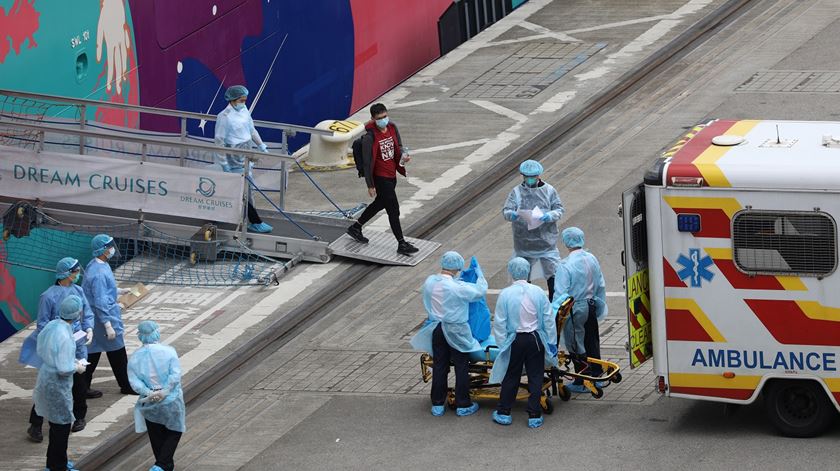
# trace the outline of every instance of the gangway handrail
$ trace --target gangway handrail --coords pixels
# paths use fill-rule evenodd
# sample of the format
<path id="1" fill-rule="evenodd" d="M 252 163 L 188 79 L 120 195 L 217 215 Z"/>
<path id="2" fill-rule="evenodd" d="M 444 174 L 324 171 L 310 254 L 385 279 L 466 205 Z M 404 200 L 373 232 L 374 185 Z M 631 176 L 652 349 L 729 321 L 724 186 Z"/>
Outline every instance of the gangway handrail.
<path id="1" fill-rule="evenodd" d="M 142 144 L 185 149 L 190 150 L 201 150 L 216 153 L 228 154 L 233 153 L 246 156 L 252 161 L 257 161 L 267 156 L 295 162 L 298 160 L 291 155 L 266 152 L 256 149 L 235 148 L 219 146 L 213 144 L 209 144 L 162 139 L 153 137 L 145 137 L 138 135 L 127 135 L 117 131 L 107 132 L 96 130 L 73 128 L 43 124 L 32 124 L 12 122 L 5 120 L 0 115 L 0 123 L 4 126 L 8 126 L 43 132 L 53 132 L 59 134 L 66 134 L 89 138 L 98 138 Z M 112 152 L 121 152 L 116 149 Z M 39 146 L 44 142 L 38 142 Z"/>
<path id="2" fill-rule="evenodd" d="M 57 95 L 32 93 L 0 88 L 0 95 L 39 100 L 47 100 L 65 103 L 72 105 L 104 107 L 183 119 L 192 119 L 216 122 L 216 115 L 207 114 L 194 112 L 120 103 L 81 98 L 75 98 Z M 319 129 L 305 126 L 258 120 L 254 120 L 255 126 L 263 128 L 283 130 L 321 135 L 333 135 L 332 131 Z"/>

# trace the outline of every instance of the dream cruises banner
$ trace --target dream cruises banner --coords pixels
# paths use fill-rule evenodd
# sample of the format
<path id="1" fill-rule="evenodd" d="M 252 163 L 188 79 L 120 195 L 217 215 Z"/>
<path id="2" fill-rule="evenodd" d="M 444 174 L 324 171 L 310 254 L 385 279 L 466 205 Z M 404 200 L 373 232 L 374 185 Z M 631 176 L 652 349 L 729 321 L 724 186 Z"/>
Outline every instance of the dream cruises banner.
<path id="1" fill-rule="evenodd" d="M 222 222 L 236 223 L 242 220 L 244 177 L 219 171 L 187 168 L 168 165 L 111 158 L 40 152 L 4 148 L 0 154 L 0 196 L 56 202 L 126 210 L 141 210 L 147 213 L 173 215 Z"/>

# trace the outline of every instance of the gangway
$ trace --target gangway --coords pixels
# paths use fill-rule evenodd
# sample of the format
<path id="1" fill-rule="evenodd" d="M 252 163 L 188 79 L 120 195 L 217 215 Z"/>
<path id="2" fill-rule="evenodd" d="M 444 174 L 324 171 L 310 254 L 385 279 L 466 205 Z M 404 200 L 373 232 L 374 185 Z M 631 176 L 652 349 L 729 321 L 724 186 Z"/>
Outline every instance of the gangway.
<path id="1" fill-rule="evenodd" d="M 422 252 L 413 257 L 394 256 L 389 249 L 380 256 L 374 255 L 390 245 L 384 238 L 382 244 L 354 248 L 343 235 L 352 214 L 336 206 L 338 217 L 286 211 L 285 195 L 290 167 L 299 163 L 288 151 L 288 138 L 298 132 L 330 135 L 330 131 L 301 126 L 255 120 L 255 127 L 280 131 L 280 143 L 268 142 L 270 153 L 240 149 L 234 151 L 250 162 L 268 163 L 278 168 L 278 189 L 269 189 L 278 201 L 269 200 L 277 210 L 270 215 L 263 210 L 262 218 L 274 228 L 270 234 L 247 233 L 247 220 L 244 209 L 253 180 L 247 175 L 226 174 L 211 167 L 216 153 L 230 153 L 231 149 L 216 146 L 212 140 L 187 135 L 187 120 L 215 122 L 215 115 L 0 89 L 0 163 L 7 167 L 0 172 L 8 181 L 0 186 L 0 215 L 22 201 L 27 201 L 42 214 L 75 227 L 119 225 L 138 222 L 182 241 L 197 240 L 203 232 L 217 250 L 240 251 L 244 249 L 261 255 L 289 260 L 294 263 L 301 261 L 328 263 L 335 254 L 384 264 L 414 265 L 438 247 L 436 243 L 411 239 L 419 244 Z M 199 213 L 171 211 L 149 203 L 152 195 L 143 195 L 142 204 L 123 204 L 113 201 L 83 199 L 75 187 L 64 193 L 29 194 L 10 184 L 14 180 L 35 180 L 39 184 L 52 174 L 41 174 L 19 162 L 62 163 L 69 166 L 71 162 L 109 170 L 108 163 L 119 162 L 137 171 L 124 177 L 127 181 L 152 169 L 173 177 L 186 173 L 195 174 L 199 185 L 177 188 L 182 201 L 209 195 L 238 191 L 234 207 L 238 209 L 238 217 L 210 218 Z M 180 133 L 155 132 L 107 125 L 90 121 L 87 117 L 99 108 L 111 108 L 121 112 L 177 120 L 180 124 Z M 79 186 L 81 177 L 74 173 L 69 186 Z M 171 172 L 161 165 L 183 168 L 177 172 Z M 193 251 L 191 263 L 200 260 Z M 232 205 L 230 197 L 224 205 Z M 89 176 L 90 182 L 99 177 Z"/>

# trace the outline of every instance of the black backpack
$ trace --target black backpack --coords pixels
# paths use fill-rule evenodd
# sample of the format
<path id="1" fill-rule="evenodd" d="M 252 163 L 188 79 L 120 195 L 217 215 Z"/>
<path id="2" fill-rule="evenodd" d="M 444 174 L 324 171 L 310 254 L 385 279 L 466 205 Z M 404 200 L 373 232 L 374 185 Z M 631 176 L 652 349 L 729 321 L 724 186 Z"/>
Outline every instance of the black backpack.
<path id="1" fill-rule="evenodd" d="M 359 178 L 364 177 L 364 162 L 362 152 L 362 139 L 369 135 L 373 136 L 373 132 L 369 130 L 365 130 L 367 132 L 352 142 L 352 152 Z"/>

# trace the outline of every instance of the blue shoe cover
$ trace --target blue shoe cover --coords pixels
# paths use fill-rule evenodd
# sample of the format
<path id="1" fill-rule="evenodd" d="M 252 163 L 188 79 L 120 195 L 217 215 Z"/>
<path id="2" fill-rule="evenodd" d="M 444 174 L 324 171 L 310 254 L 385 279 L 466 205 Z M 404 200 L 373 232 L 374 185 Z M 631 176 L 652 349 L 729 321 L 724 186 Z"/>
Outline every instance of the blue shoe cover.
<path id="1" fill-rule="evenodd" d="M 269 233 L 274 229 L 269 225 L 263 222 L 262 222 L 258 224 L 249 224 L 247 229 L 251 232 L 262 233 Z"/>
<path id="2" fill-rule="evenodd" d="M 79 471 L 79 470 L 75 468 L 73 462 L 68 460 L 67 462 L 67 466 L 66 466 L 68 471 Z M 46 468 L 45 466 L 44 471 L 50 471 L 50 468 Z M 159 470 L 162 471 L 164 470 Z"/>
<path id="3" fill-rule="evenodd" d="M 436 417 L 439 417 L 444 415 L 445 411 L 445 406 L 443 405 L 433 405 L 431 408 L 431 414 Z"/>
<path id="4" fill-rule="evenodd" d="M 151 471 L 165 471 L 162 468 L 156 465 L 154 465 L 148 470 Z"/>
<path id="5" fill-rule="evenodd" d="M 597 387 L 602 389 L 610 385 L 610 381 L 600 381 L 595 383 Z"/>
<path id="6" fill-rule="evenodd" d="M 497 411 L 494 411 L 492 415 L 493 421 L 501 425 L 509 425 L 512 423 L 512 419 L 510 415 L 501 414 Z"/>
<path id="7" fill-rule="evenodd" d="M 462 417 L 471 415 L 477 412 L 480 406 L 476 403 L 474 401 L 471 406 L 463 408 L 457 408 L 456 413 L 457 416 Z"/>
<path id="8" fill-rule="evenodd" d="M 590 392 L 588 388 L 581 384 L 581 385 L 572 384 L 568 384 L 564 386 L 567 390 L 573 393 L 585 393 Z"/>
<path id="9" fill-rule="evenodd" d="M 538 428 L 542 426 L 544 421 L 543 417 L 539 417 L 537 418 L 529 418 L 528 423 L 528 427 L 531 428 Z"/>

